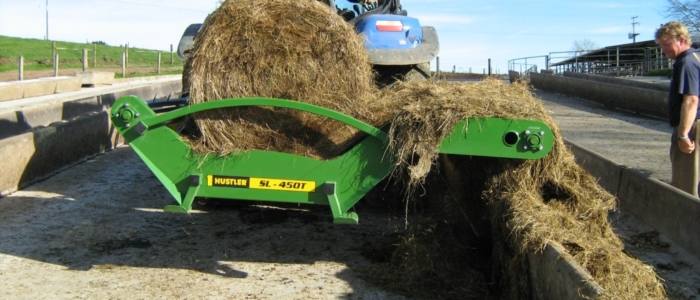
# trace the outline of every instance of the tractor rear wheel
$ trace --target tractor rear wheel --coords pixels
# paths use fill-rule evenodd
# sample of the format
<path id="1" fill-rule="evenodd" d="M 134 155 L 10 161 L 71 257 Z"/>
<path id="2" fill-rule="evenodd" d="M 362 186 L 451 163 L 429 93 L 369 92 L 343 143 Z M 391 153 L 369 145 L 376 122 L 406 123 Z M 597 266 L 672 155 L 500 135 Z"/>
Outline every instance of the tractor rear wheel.
<path id="1" fill-rule="evenodd" d="M 189 96 L 190 86 L 190 82 L 189 77 L 190 79 L 190 73 L 192 66 L 191 58 L 188 58 L 185 62 L 185 63 L 183 67 L 182 77 L 182 81 L 181 98 L 183 98 L 187 96 Z"/>
<path id="2" fill-rule="evenodd" d="M 426 80 L 431 78 L 431 73 L 429 67 L 429 63 L 420 63 L 422 64 L 410 65 L 393 66 L 375 65 L 374 69 L 377 74 L 375 80 L 376 84 L 381 88 L 389 87 L 400 80 L 405 81 L 419 81 Z"/>

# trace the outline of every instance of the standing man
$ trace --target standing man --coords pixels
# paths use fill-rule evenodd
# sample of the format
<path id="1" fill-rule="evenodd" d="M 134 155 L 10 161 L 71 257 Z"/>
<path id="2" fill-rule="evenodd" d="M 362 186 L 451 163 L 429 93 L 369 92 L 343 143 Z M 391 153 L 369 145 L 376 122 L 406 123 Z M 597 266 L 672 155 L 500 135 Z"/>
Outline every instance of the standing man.
<path id="1" fill-rule="evenodd" d="M 672 173 L 671 184 L 675 187 L 680 189 L 697 197 L 699 180 L 698 176 L 699 156 L 696 147 L 700 139 L 698 102 L 698 95 L 700 95 L 700 57 L 691 46 L 692 42 L 687 28 L 681 22 L 669 22 L 656 31 L 655 40 L 660 46 L 664 54 L 670 59 L 675 60 L 673 67 L 673 75 L 670 84 L 668 103 L 669 122 L 673 129 L 672 140 L 670 150 L 670 155 L 672 166 Z"/>

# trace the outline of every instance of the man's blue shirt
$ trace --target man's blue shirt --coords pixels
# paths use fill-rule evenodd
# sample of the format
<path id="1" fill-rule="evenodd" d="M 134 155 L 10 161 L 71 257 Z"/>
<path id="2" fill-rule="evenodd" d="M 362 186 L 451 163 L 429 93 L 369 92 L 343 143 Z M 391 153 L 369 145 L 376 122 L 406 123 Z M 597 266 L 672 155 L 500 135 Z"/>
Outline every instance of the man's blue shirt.
<path id="1" fill-rule="evenodd" d="M 681 108 L 683 101 L 683 95 L 700 95 L 700 59 L 700 55 L 696 54 L 696 50 L 692 48 L 680 54 L 676 59 L 673 65 L 673 74 L 670 86 L 668 104 L 669 121 L 671 126 L 676 128 L 680 123 L 680 118 Z M 700 106 L 699 104 L 696 118 L 700 118 Z"/>

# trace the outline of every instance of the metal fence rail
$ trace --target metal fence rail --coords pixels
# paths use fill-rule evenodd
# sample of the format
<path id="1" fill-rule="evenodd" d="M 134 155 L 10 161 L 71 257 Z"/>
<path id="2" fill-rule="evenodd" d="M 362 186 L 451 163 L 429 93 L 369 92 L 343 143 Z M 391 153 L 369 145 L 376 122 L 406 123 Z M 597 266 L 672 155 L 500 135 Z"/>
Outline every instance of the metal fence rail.
<path id="1" fill-rule="evenodd" d="M 572 72 L 616 76 L 641 76 L 646 75 L 653 71 L 671 68 L 672 61 L 665 57 L 659 46 L 647 42 L 639 47 L 623 46 L 613 46 L 591 51 L 573 51 L 551 52 L 547 55 L 513 59 L 508 62 L 509 71 L 516 71 L 522 74 L 529 70 L 531 66 L 539 63 L 544 66 L 543 70 L 550 70 L 557 74 L 561 74 L 565 72 Z"/>
<path id="2" fill-rule="evenodd" d="M 522 74 L 532 71 L 534 66 L 535 73 L 536 71 L 537 65 L 544 66 L 544 69 L 549 69 L 549 64 L 550 60 L 549 55 L 545 55 L 539 56 L 526 57 L 514 59 L 508 61 L 508 71 L 516 71 Z"/>

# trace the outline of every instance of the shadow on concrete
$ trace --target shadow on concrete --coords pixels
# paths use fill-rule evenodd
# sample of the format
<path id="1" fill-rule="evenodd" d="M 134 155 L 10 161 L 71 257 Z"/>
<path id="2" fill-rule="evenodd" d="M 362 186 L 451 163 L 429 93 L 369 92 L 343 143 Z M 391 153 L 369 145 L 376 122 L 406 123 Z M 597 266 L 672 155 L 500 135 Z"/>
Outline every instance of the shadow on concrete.
<path id="1" fill-rule="evenodd" d="M 0 202 L 0 223 L 4 224 L 0 236 L 0 253 L 66 267 L 70 270 L 117 269 L 121 266 L 169 269 L 185 269 L 232 278 L 243 278 L 260 275 L 260 266 L 250 270 L 250 266 L 241 262 L 312 265 L 319 262 L 333 262 L 348 266 L 338 277 L 350 284 L 356 292 L 346 299 L 356 299 L 369 284 L 362 279 L 361 271 L 373 263 L 360 254 L 367 242 L 391 244 L 396 242 L 395 237 L 384 233 L 402 225 L 403 219 L 383 210 L 364 205 L 360 213 L 360 225 L 332 225 L 332 214 L 328 206 L 260 206 L 226 200 L 197 200 L 192 214 L 162 213 L 162 207 L 171 202 L 170 195 L 134 152 L 129 147 L 120 147 L 106 155 L 98 156 L 17 193 L 3 198 Z"/>
<path id="2" fill-rule="evenodd" d="M 31 127 L 27 121 L 22 111 L 15 111 L 14 114 L 15 115 L 13 119 L 6 118 L 0 119 L 0 140 L 6 138 L 29 131 Z"/>
<path id="3" fill-rule="evenodd" d="M 41 128 L 36 128 L 27 134 L 32 136 L 34 146 L 25 145 L 26 151 L 33 151 L 31 157 L 26 163 L 18 183 L 18 189 L 21 189 L 58 172 L 85 159 L 112 149 L 117 145 L 115 131 L 110 122 L 108 112 L 103 111 L 68 122 L 57 123 Z"/>

